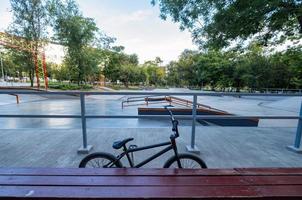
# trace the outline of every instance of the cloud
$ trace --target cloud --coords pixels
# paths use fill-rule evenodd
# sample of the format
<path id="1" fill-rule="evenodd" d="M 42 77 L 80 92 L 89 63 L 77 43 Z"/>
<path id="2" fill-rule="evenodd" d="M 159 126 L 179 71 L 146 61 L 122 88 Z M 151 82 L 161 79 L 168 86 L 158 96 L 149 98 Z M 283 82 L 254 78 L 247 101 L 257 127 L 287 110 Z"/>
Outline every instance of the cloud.
<path id="1" fill-rule="evenodd" d="M 163 21 L 157 16 L 160 14 L 153 9 L 147 9 L 145 10 L 138 10 L 133 12 L 114 15 L 111 13 L 102 12 L 102 17 L 97 17 L 97 21 L 100 28 L 108 34 L 117 38 L 117 44 L 125 46 L 126 53 L 134 53 L 138 54 L 141 63 L 147 60 L 151 60 L 158 56 L 164 60 L 164 63 L 167 63 L 178 58 L 181 52 L 185 49 L 197 49 L 192 43 L 191 36 L 187 31 L 180 31 L 177 24 L 170 21 Z"/>
<path id="2" fill-rule="evenodd" d="M 118 16 L 118 20 L 121 20 L 126 23 L 129 22 L 137 22 L 142 21 L 146 19 L 151 16 L 152 16 L 152 10 L 139 10 L 134 12 L 129 14 L 130 15 L 125 15 L 125 14 L 120 16 L 119 18 Z"/>
<path id="3" fill-rule="evenodd" d="M 134 53 L 138 54 L 141 63 L 147 60 L 153 59 L 159 55 L 165 63 L 167 63 L 178 58 L 178 57 L 184 49 L 197 49 L 192 43 L 190 32 L 179 30 L 179 25 L 174 23 L 170 20 L 164 21 L 159 18 L 160 13 L 158 7 L 152 7 L 149 1 L 133 0 L 117 0 L 113 1 L 109 0 L 96 1 L 100 3 L 91 6 L 91 2 L 97 2 L 93 0 L 81 0 L 79 3 L 84 15 L 90 17 L 95 18 L 100 29 L 109 35 L 117 38 L 116 45 L 124 45 L 126 53 Z"/>
<path id="4" fill-rule="evenodd" d="M 197 49 L 192 43 L 190 34 L 186 31 L 180 31 L 178 25 L 169 20 L 164 21 L 159 18 L 159 11 L 158 7 L 152 7 L 149 1 L 133 0 L 114 0 L 79 0 L 80 9 L 82 10 L 84 15 L 95 19 L 100 29 L 110 36 L 116 37 L 117 41 L 116 45 L 124 45 L 126 53 L 134 53 L 138 54 L 141 63 L 147 60 L 153 59 L 157 56 L 160 56 L 165 64 L 177 58 L 184 49 Z M 0 2 L 0 31 L 3 31 L 11 23 L 12 19 L 11 13 L 9 11 L 9 0 L 1 1 Z"/>
<path id="5" fill-rule="evenodd" d="M 6 30 L 12 21 L 12 14 L 7 10 L 3 12 L 1 12 L 0 17 L 0 31 L 2 31 Z"/>

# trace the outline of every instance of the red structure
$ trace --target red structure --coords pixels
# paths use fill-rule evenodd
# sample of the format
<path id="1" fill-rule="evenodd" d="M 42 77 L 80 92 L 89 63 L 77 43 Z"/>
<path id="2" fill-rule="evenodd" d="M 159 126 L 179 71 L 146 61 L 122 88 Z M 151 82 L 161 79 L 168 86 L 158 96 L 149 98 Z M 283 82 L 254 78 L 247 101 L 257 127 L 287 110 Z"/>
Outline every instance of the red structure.
<path id="1" fill-rule="evenodd" d="M 38 41 L 30 41 L 22 37 L 15 36 L 7 33 L 1 32 L 0 33 L 0 45 L 2 45 L 11 48 L 32 53 L 34 62 L 36 79 L 37 81 L 37 86 L 39 90 L 41 85 L 40 82 L 40 78 L 41 76 L 44 80 L 44 85 L 46 90 L 48 89 L 48 85 L 47 70 L 45 54 L 44 50 L 40 53 L 39 50 L 35 50 L 35 43 Z M 41 58 L 42 62 L 41 61 L 42 65 L 43 66 L 39 65 L 39 57 Z"/>

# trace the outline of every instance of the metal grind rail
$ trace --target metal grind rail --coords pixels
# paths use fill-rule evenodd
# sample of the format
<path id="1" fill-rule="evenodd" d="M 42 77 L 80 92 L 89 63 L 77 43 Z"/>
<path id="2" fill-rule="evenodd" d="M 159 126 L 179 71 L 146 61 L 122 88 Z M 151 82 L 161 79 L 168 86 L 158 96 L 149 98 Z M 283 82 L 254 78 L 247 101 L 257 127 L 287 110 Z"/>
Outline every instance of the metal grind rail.
<path id="1" fill-rule="evenodd" d="M 153 96 L 149 96 L 131 97 L 127 98 L 127 100 L 122 101 L 122 109 L 126 107 L 132 106 L 136 106 L 145 105 L 147 106 L 151 104 L 156 104 L 169 103 L 170 105 L 174 104 L 187 107 L 192 108 L 194 104 L 193 102 L 184 98 L 180 98 L 173 96 L 165 96 L 151 95 Z M 225 111 L 217 109 L 207 105 L 199 103 L 197 103 L 197 108 L 200 108 L 207 109 L 224 113 L 228 114 Z M 137 103 L 135 102 L 145 102 L 143 103 Z M 136 103 L 137 104 L 132 104 L 132 103 Z"/>
<path id="2" fill-rule="evenodd" d="M 148 115 L 87 115 L 86 111 L 85 96 L 90 95 L 125 95 L 140 96 L 144 95 L 161 96 L 192 96 L 193 98 L 192 115 L 188 116 L 176 116 L 177 119 L 192 119 L 191 137 L 191 141 L 190 145 L 187 145 L 187 150 L 193 152 L 197 152 L 199 151 L 195 144 L 195 136 L 196 120 L 199 119 L 245 119 L 251 118 L 268 119 L 298 119 L 296 134 L 294 139 L 294 144 L 287 148 L 291 150 L 297 152 L 302 152 L 301 146 L 302 128 L 302 100 L 301 105 L 299 116 L 249 116 L 211 115 L 207 115 L 197 116 L 197 106 L 198 108 L 197 97 L 200 96 L 238 96 L 238 93 L 230 93 L 214 92 L 210 93 L 196 92 L 70 92 L 72 91 L 64 92 L 46 92 L 11 90 L 0 90 L 0 94 L 16 94 L 39 95 L 68 95 L 79 96 L 81 115 L 20 115 L 14 114 L 10 115 L 6 114 L 0 114 L 0 118 L 77 118 L 81 119 L 82 128 L 82 132 L 83 146 L 77 151 L 80 153 L 87 153 L 91 150 L 92 146 L 87 144 L 87 131 L 86 120 L 94 118 L 126 119 L 153 118 L 157 119 L 162 118 L 169 118 L 169 116 L 155 115 L 152 116 Z M 257 93 L 240 93 L 240 96 L 264 96 L 287 97 L 292 97 L 294 96 L 302 98 L 302 93 L 288 94 L 279 94 L 273 93 L 269 94 Z"/>

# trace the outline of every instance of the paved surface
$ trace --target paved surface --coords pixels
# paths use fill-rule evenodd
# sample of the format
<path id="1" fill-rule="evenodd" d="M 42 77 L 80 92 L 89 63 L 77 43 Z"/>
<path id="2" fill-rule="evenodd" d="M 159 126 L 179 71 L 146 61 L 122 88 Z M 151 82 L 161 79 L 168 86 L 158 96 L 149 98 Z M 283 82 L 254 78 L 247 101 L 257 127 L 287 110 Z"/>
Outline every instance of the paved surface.
<path id="1" fill-rule="evenodd" d="M 251 128 L 229 127 L 225 128 L 221 127 L 197 127 L 196 142 L 201 151 L 200 155 L 205 161 L 210 168 L 258 167 L 302 167 L 302 155 L 287 150 L 285 146 L 293 144 L 295 132 L 295 128 Z M 31 130 L 27 129 L 11 130 L 6 130 L 2 129 L 0 132 L 0 167 L 77 167 L 83 155 L 77 155 L 77 150 L 82 144 L 81 129 L 57 130 Z M 136 141 L 130 142 L 140 146 L 163 142 L 169 140 L 170 129 L 166 128 L 105 128 L 101 129 L 88 129 L 88 143 L 94 146 L 94 151 L 105 151 L 115 153 L 119 153 L 111 148 L 112 143 L 116 140 L 123 139 L 127 137 L 134 137 Z M 178 140 L 179 151 L 185 152 L 185 145 L 189 144 L 190 138 L 190 127 L 181 127 L 180 132 L 181 136 Z M 172 154 L 167 154 L 145 167 L 162 167 L 163 163 Z M 136 162 L 143 159 L 155 152 L 155 149 L 137 153 L 135 155 Z"/>
<path id="2" fill-rule="evenodd" d="M 21 87 L 27 86 L 25 87 L 30 87 L 30 83 L 25 83 L 21 82 L 23 83 L 15 82 L 9 82 L 5 81 L 5 83 L 2 78 L 1 80 L 2 76 L 0 79 L 0 86 L 3 87 L 18 87 L 23 86 Z"/>
<path id="3" fill-rule="evenodd" d="M 198 102 L 238 115 L 273 115 L 298 116 L 302 98 L 300 97 L 259 97 L 255 98 L 247 97 L 242 98 L 228 97 L 212 97 L 204 96 L 198 98 Z M 0 114 L 53 114 L 57 115 L 62 114 L 80 114 L 80 103 L 78 98 L 73 96 L 31 95 L 20 95 L 20 104 L 16 104 L 15 97 L 7 95 L 0 95 Z M 86 113 L 92 115 L 137 115 L 137 106 L 132 106 L 121 109 L 121 100 L 126 98 L 119 95 L 114 96 L 88 96 L 86 100 Z M 0 128 L 5 129 L 34 128 L 42 129 L 57 128 L 81 128 L 80 120 L 76 119 L 32 119 L 0 118 Z M 115 127 L 124 127 L 128 128 L 143 127 L 170 127 L 169 120 L 156 120 L 120 119 L 118 122 L 114 119 L 88 119 L 86 125 L 90 128 Z M 260 120 L 259 127 L 297 127 L 297 120 Z M 182 126 L 190 126 L 192 121 L 182 121 Z M 183 97 L 189 99 L 192 97 Z M 155 106 L 164 106 L 162 104 Z"/>
<path id="4" fill-rule="evenodd" d="M 201 156 L 211 168 L 256 167 L 302 167 L 302 155 L 296 154 L 285 149 L 286 145 L 292 145 L 297 124 L 297 120 L 260 120 L 259 128 L 227 127 L 197 127 L 196 142 L 201 151 Z M 76 153 L 82 142 L 81 129 L 81 123 L 79 119 L 34 119 L 0 118 L 0 167 L 76 167 L 84 156 Z M 131 137 L 135 137 L 135 143 L 140 146 L 167 141 L 170 134 L 170 122 L 166 120 L 128 119 L 87 119 L 89 145 L 93 145 L 97 151 L 112 151 L 111 144 L 116 140 Z M 301 102 L 301 97 L 246 97 L 242 98 L 226 97 L 199 97 L 198 102 L 239 115 L 288 115 L 297 116 Z M 5 95 L 0 95 L 0 114 L 80 114 L 80 103 L 78 97 L 68 96 L 55 96 L 21 95 L 20 99 L 21 103 L 17 105 L 13 96 Z M 137 115 L 137 107 L 128 107 L 121 110 L 121 100 L 124 96 L 87 96 L 86 107 L 87 114 L 123 115 Z M 190 143 L 191 121 L 180 121 L 181 138 L 178 140 L 180 151 L 185 151 L 185 145 Z M 161 167 L 165 160 L 171 155 L 166 155 L 146 167 Z M 155 151 L 150 150 L 135 155 L 137 160 L 141 160 Z M 192 97 L 184 97 L 189 99 Z"/>

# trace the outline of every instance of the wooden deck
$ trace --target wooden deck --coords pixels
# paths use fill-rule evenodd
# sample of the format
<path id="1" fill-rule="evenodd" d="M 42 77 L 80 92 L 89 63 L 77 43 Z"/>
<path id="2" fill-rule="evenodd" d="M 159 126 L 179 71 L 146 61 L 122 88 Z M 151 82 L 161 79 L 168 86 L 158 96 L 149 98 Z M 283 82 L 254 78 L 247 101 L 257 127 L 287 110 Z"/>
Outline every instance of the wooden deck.
<path id="1" fill-rule="evenodd" d="M 2 168 L 0 171 L 0 199 L 73 199 L 146 199 L 187 199 L 191 198 L 198 199 L 261 199 L 265 200 L 276 199 L 302 199 L 302 168 L 285 168 L 231 169 L 184 170 L 178 169 L 72 169 L 38 168 Z"/>

